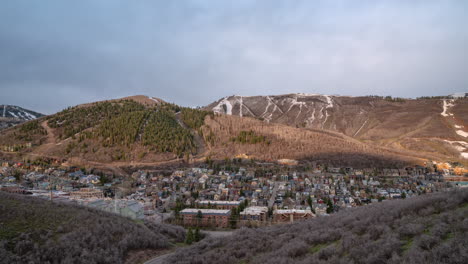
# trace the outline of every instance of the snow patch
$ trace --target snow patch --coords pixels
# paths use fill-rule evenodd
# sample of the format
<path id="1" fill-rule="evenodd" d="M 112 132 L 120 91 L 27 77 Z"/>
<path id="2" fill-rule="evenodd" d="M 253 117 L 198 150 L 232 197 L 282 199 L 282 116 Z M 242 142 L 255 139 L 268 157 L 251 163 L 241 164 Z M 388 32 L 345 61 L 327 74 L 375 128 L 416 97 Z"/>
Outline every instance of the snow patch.
<path id="1" fill-rule="evenodd" d="M 149 99 L 157 103 L 160 103 L 160 99 L 159 101 L 158 99 L 154 97 L 150 97 L 148 96 Z"/>
<path id="2" fill-rule="evenodd" d="M 332 108 L 334 105 L 332 99 L 329 95 L 323 95 L 326 99 L 327 100 L 327 104 L 326 108 Z"/>
<path id="3" fill-rule="evenodd" d="M 8 111 L 8 113 L 16 118 L 18 118 L 20 117 L 15 114 L 15 113 Z"/>
<path id="4" fill-rule="evenodd" d="M 27 117 L 27 118 L 31 119 L 29 120 L 35 119 L 38 117 L 34 115 L 27 112 L 24 112 L 24 113 Z"/>
<path id="5" fill-rule="evenodd" d="M 446 142 L 452 144 L 458 144 L 464 146 L 466 148 L 468 148 L 468 142 L 462 141 L 455 141 L 443 140 Z"/>
<path id="6" fill-rule="evenodd" d="M 296 94 L 297 96 L 306 97 L 321 96 L 320 94 L 314 94 L 302 93 L 298 93 Z"/>
<path id="7" fill-rule="evenodd" d="M 284 113 L 271 98 L 270 96 L 266 96 L 267 102 L 268 103 L 266 107 L 264 112 L 259 116 L 263 118 L 267 121 L 267 123 L 271 122 L 272 117 L 275 111 L 280 111 L 283 115 Z M 270 106 L 273 106 L 273 110 L 272 111 L 268 113 Z"/>
<path id="8" fill-rule="evenodd" d="M 462 130 L 457 130 L 456 133 L 461 136 L 466 137 L 468 137 L 468 132 L 466 132 Z"/>
<path id="9" fill-rule="evenodd" d="M 447 117 L 450 115 L 454 115 L 453 114 L 449 114 L 448 112 L 449 108 L 453 107 L 454 106 L 455 106 L 453 98 L 452 100 L 448 100 L 444 99 L 443 102 L 443 112 L 441 114 L 442 116 Z"/>
<path id="10" fill-rule="evenodd" d="M 239 112 L 240 110 L 239 115 L 241 117 L 243 117 L 243 100 L 242 96 L 240 96 L 240 100 L 238 100 L 240 104 L 240 108 Z"/>
<path id="11" fill-rule="evenodd" d="M 228 115 L 232 115 L 232 105 L 230 101 L 229 101 L 227 97 L 224 97 L 218 104 L 218 105 L 213 108 L 213 111 L 216 113 L 223 113 Z M 223 106 L 227 107 L 225 112 Z"/>
<path id="12" fill-rule="evenodd" d="M 315 119 L 315 110 L 317 109 L 313 108 L 313 110 L 312 115 L 308 118 L 307 118 L 306 122 L 308 125 L 312 125 Z"/>
<path id="13" fill-rule="evenodd" d="M 324 126 L 329 116 L 328 112 L 329 111 L 325 110 L 325 119 L 322 125 L 322 129 L 324 129 Z"/>
<path id="14" fill-rule="evenodd" d="M 463 152 L 468 150 L 468 142 L 462 141 L 455 141 L 443 140 L 446 142 L 451 144 L 456 150 L 460 152 L 460 154 L 463 158 L 467 158 L 468 160 L 468 152 Z"/>
<path id="15" fill-rule="evenodd" d="M 368 119 L 366 119 L 366 120 L 361 126 L 355 133 L 353 136 L 353 137 L 357 135 L 366 124 L 368 121 Z"/>
<path id="16" fill-rule="evenodd" d="M 297 96 L 293 98 L 287 98 L 288 101 L 290 101 L 290 106 L 288 110 L 285 112 L 289 112 L 292 108 L 293 107 L 297 105 L 298 105 L 300 109 L 299 112 L 299 113 L 302 112 L 302 108 L 303 106 L 307 108 L 306 102 L 301 102 L 297 101 L 298 97 Z"/>

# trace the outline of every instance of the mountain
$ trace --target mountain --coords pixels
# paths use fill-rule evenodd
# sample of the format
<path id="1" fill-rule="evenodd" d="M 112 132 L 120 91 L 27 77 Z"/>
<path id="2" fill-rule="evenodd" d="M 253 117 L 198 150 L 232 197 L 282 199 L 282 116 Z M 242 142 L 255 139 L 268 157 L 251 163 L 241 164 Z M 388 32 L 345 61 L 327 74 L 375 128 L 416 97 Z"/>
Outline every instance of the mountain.
<path id="1" fill-rule="evenodd" d="M 357 97 L 310 94 L 291 94 L 271 96 L 231 96 L 223 98 L 209 105 L 203 109 L 223 114 L 244 117 L 252 117 L 267 123 L 278 123 L 301 128 L 334 131 L 361 141 L 396 150 L 417 152 L 436 159 L 443 159 L 464 160 L 468 159 L 468 99 L 464 93 L 443 97 L 428 97 L 412 99 L 372 96 Z"/>
<path id="2" fill-rule="evenodd" d="M 467 143 L 463 133 L 467 107 L 466 99 L 432 99 L 410 100 L 374 97 L 346 97 L 319 95 L 292 94 L 279 96 L 235 97 L 225 98 L 204 109 L 195 109 L 174 105 L 157 98 L 142 95 L 85 104 L 68 108 L 56 114 L 29 121 L 23 124 L 4 130 L 0 136 L 1 155 L 16 155 L 24 159 L 47 157 L 72 165 L 118 168 L 133 166 L 163 166 L 187 162 L 198 163 L 209 160 L 222 161 L 233 157 L 291 164 L 299 162 L 312 162 L 337 166 L 368 167 L 400 167 L 436 161 L 467 162 L 460 154 L 466 153 Z M 125 174 L 120 170 L 114 170 L 120 174 Z"/>
<path id="3" fill-rule="evenodd" d="M 18 106 L 8 105 L 0 105 L 0 130 L 9 127 L 22 123 L 26 121 L 33 120 L 41 117 L 45 115 L 33 111 L 22 108 Z"/>
<path id="4" fill-rule="evenodd" d="M 285 160 L 286 162 L 311 161 L 332 165 L 346 165 L 358 167 L 402 167 L 407 165 L 422 164 L 426 157 L 417 153 L 395 150 L 366 143 L 334 131 L 314 130 L 274 123 L 267 123 L 254 118 L 213 114 L 213 112 L 177 106 L 152 97 L 135 96 L 125 98 L 85 104 L 68 108 L 56 114 L 30 121 L 18 126 L 7 129 L 0 136 L 0 145 L 3 155 L 19 155 L 23 159 L 46 157 L 71 164 L 79 165 L 102 166 L 116 168 L 128 166 L 154 166 L 184 162 L 204 162 L 208 160 L 221 161 L 227 158 L 241 157 L 249 159 L 272 161 Z"/>
<path id="5" fill-rule="evenodd" d="M 232 236 L 220 238 L 206 239 L 190 247 L 179 250 L 167 257 L 166 263 L 182 264 L 195 263 L 234 263 L 400 263 L 466 263 L 468 248 L 466 239 L 468 232 L 468 189 L 423 195 L 402 200 L 385 201 L 382 203 L 344 210 L 326 217 L 320 217 L 291 224 L 278 225 L 262 228 L 246 228 L 236 231 Z"/>

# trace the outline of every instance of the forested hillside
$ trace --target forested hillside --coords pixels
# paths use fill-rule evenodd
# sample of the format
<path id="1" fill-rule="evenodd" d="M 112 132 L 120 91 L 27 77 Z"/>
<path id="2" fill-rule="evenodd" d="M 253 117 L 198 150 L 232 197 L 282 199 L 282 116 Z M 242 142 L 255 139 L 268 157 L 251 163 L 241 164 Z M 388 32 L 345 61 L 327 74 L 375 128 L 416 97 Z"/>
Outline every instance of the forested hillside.
<path id="1" fill-rule="evenodd" d="M 144 160 L 148 162 L 162 161 L 188 157 L 197 154 L 198 148 L 194 138 L 203 124 L 205 116 L 213 113 L 195 109 L 185 108 L 154 98 L 146 99 L 140 96 L 123 99 L 92 103 L 68 108 L 54 115 L 7 130 L 0 138 L 0 145 L 11 150 L 20 151 L 54 157 L 67 158 L 79 158 L 85 160 L 104 162 Z M 24 144 L 32 144 L 27 149 Z"/>
<path id="2" fill-rule="evenodd" d="M 468 190 L 458 190 L 430 194 L 402 200 L 386 201 L 376 205 L 371 205 L 343 211 L 332 215 L 298 223 L 254 229 L 240 229 L 231 237 L 220 239 L 206 239 L 187 249 L 180 250 L 168 259 L 167 263 L 187 264 L 234 263 L 355 263 L 466 263 L 468 256 Z"/>
<path id="3" fill-rule="evenodd" d="M 168 225 L 161 225 L 136 223 L 129 219 L 88 208 L 51 202 L 36 198 L 0 192 L 0 263 L 10 264 L 19 263 L 123 263 L 132 251 L 139 250 L 161 250 L 171 247 L 173 243 L 184 241 L 185 233 L 184 228 Z"/>

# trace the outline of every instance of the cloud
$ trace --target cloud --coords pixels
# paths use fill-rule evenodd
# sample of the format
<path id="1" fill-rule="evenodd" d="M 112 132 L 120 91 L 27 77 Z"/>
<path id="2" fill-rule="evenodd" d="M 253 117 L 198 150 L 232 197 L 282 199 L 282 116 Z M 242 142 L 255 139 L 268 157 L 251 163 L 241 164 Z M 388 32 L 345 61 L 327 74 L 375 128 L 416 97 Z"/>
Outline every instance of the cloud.
<path id="1" fill-rule="evenodd" d="M 301 92 L 354 95 L 378 94 L 411 97 L 426 95 L 441 95 L 466 90 L 468 61 L 468 34 L 466 30 L 468 5 L 462 1 L 215 1 L 47 1 L 4 1 L 0 3 L 0 73 L 1 103 L 15 104 L 51 114 L 70 105 L 137 94 L 146 94 L 187 106 L 205 105 L 223 96 L 235 94 L 247 95 Z"/>

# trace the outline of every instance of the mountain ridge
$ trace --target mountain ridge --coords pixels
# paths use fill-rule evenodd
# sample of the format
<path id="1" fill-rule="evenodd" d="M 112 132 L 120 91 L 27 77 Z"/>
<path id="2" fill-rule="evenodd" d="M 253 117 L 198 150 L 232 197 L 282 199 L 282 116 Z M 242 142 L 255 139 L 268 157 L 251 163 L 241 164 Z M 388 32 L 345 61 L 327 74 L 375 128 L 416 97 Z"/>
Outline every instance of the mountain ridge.
<path id="1" fill-rule="evenodd" d="M 432 160 L 439 161 L 466 162 L 459 153 L 465 153 L 468 146 L 466 140 L 454 130 L 448 137 L 437 137 L 446 134 L 446 129 L 434 130 L 433 113 L 437 115 L 437 122 L 453 127 L 464 120 L 458 116 L 466 111 L 463 99 L 419 100 L 416 106 L 399 99 L 387 99 L 379 97 L 339 97 L 327 95 L 290 94 L 271 97 L 226 97 L 204 108 L 190 108 L 168 103 L 158 98 L 140 95 L 79 105 L 68 108 L 58 113 L 8 129 L 0 137 L 0 144 L 5 154 L 33 157 L 48 157 L 65 161 L 70 164 L 78 163 L 116 167 L 129 166 L 153 166 L 175 162 L 182 163 L 203 162 L 207 159 L 222 160 L 241 156 L 257 160 L 276 161 L 286 159 L 322 162 L 326 164 L 365 167 L 379 166 L 402 167 L 413 164 L 422 164 Z M 319 108 L 322 115 L 317 114 L 312 126 L 308 127 L 291 122 L 304 117 L 300 114 L 312 112 Z M 387 113 L 382 116 L 376 116 L 368 121 L 356 114 L 364 106 L 372 110 L 366 114 Z M 270 122 L 255 114 L 266 109 L 273 111 Z M 414 117 L 421 118 L 412 128 L 397 123 L 406 118 L 413 123 Z M 441 113 L 445 101 L 446 109 L 446 117 Z M 392 127 L 384 127 L 390 122 L 396 122 Z M 275 112 L 286 114 L 282 116 L 274 116 Z M 408 107 L 401 113 L 401 105 Z M 230 108 L 231 115 L 222 114 L 225 113 Z M 260 98 L 260 104 L 254 103 Z M 385 135 L 375 138 L 380 133 Z M 430 133 L 424 138 L 424 133 Z M 409 148 L 415 142 L 419 143 Z"/>
<path id="2" fill-rule="evenodd" d="M 424 97 L 416 99 L 410 99 L 375 96 L 365 96 L 357 97 L 314 94 L 293 93 L 289 94 L 266 96 L 232 96 L 224 97 L 210 104 L 203 109 L 222 114 L 256 118 L 267 123 L 277 123 L 310 129 L 332 130 L 365 142 L 373 143 L 380 146 L 389 147 L 412 151 L 439 152 L 457 158 L 468 159 L 468 150 L 465 146 L 468 135 L 468 98 L 459 94 L 441 97 Z"/>

